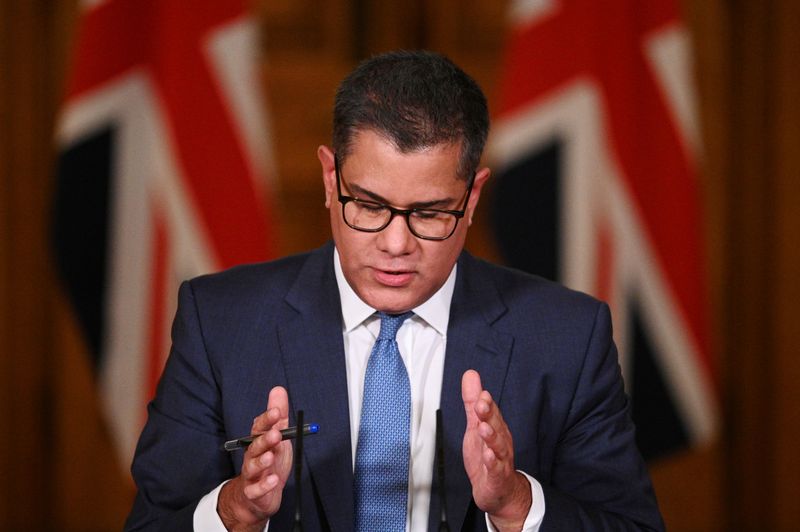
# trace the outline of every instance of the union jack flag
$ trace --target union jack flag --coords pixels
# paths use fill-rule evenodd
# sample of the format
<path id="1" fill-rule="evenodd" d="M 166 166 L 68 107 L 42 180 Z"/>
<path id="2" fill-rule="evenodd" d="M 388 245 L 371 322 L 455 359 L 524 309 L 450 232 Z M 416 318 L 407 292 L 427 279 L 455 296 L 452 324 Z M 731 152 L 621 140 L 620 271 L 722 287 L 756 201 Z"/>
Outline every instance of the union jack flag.
<path id="1" fill-rule="evenodd" d="M 257 71 L 257 28 L 244 2 L 212 0 L 100 0 L 83 2 L 75 53 L 57 131 L 57 142 L 60 152 L 53 231 L 58 267 L 95 360 L 102 403 L 122 465 L 129 464 L 146 415 L 145 404 L 152 397 L 169 348 L 169 328 L 176 304 L 177 285 L 183 279 L 239 263 L 263 260 L 272 254 L 268 201 L 268 135 Z"/>
<path id="2" fill-rule="evenodd" d="M 701 222 L 696 165 L 700 147 L 692 80 L 690 40 L 674 0 L 610 0 L 533 0 L 512 2 L 513 26 L 508 44 L 489 154 L 498 173 L 493 214 L 499 246 L 511 265 L 552 278 L 610 302 L 623 373 L 632 402 L 638 444 L 645 457 L 651 459 L 687 445 L 708 441 L 714 435 L 718 420 L 716 392 L 710 356 Z"/>

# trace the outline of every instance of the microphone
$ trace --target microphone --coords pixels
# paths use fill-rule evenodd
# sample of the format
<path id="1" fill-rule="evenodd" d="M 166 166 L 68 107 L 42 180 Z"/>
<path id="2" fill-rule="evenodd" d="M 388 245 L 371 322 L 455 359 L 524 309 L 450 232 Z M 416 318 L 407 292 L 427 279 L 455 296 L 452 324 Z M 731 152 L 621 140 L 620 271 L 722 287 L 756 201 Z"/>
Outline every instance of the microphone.
<path id="1" fill-rule="evenodd" d="M 303 532 L 302 519 L 301 498 L 302 500 L 301 485 L 302 459 L 304 431 L 298 429 L 295 441 L 294 460 L 294 470 L 296 499 L 295 504 L 295 515 L 294 519 L 293 532 Z M 296 414 L 296 422 L 298 427 L 303 427 L 304 419 L 304 414 L 303 410 L 298 410 Z"/>
<path id="2" fill-rule="evenodd" d="M 439 532 L 450 532 L 449 524 L 447 520 L 446 497 L 444 452 L 443 435 L 442 416 L 441 409 L 437 409 L 436 414 L 436 461 L 437 465 L 438 491 L 440 506 L 440 517 Z"/>

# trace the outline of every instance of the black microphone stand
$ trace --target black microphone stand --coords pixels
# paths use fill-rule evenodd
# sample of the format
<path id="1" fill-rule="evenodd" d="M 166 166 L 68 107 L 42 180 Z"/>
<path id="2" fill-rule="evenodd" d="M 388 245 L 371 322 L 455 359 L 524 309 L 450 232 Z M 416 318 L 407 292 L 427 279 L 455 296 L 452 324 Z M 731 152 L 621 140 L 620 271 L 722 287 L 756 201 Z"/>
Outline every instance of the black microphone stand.
<path id="1" fill-rule="evenodd" d="M 295 515 L 294 519 L 293 532 L 303 532 L 302 520 L 301 501 L 302 497 L 301 488 L 302 457 L 303 449 L 303 438 L 304 414 L 303 410 L 298 410 L 296 416 L 296 425 L 301 428 L 297 432 L 297 436 L 295 440 L 294 465 L 295 487 Z"/>
<path id="2" fill-rule="evenodd" d="M 436 460 L 437 464 L 438 490 L 440 505 L 440 517 L 439 532 L 450 532 L 449 524 L 447 520 L 446 497 L 445 472 L 443 435 L 442 416 L 441 410 L 437 408 L 436 415 Z"/>

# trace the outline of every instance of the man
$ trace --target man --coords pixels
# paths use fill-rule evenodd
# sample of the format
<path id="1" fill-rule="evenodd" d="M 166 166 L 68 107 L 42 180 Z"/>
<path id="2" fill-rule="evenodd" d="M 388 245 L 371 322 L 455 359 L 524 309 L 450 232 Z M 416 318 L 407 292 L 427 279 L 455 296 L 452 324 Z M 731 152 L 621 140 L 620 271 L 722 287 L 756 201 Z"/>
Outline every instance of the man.
<path id="1" fill-rule="evenodd" d="M 535 277 L 485 263 L 461 251 L 489 170 L 478 166 L 488 130 L 487 102 L 475 82 L 447 59 L 428 52 L 396 52 L 369 59 L 344 80 L 335 98 L 333 146 L 318 148 L 334 243 L 304 255 L 198 278 L 181 286 L 171 353 L 139 443 L 132 470 L 139 492 L 127 525 L 128 529 L 269 530 L 290 530 L 300 496 L 304 530 L 436 530 L 444 500 L 450 530 L 614 530 L 663 528 L 648 476 L 637 450 L 605 304 Z M 304 439 L 302 482 L 294 485 L 292 442 L 281 440 L 280 430 L 292 424 L 297 410 L 320 427 L 319 434 Z M 442 408 L 445 485 L 440 487 L 433 472 L 436 409 Z M 223 441 L 245 434 L 258 435 L 244 452 L 221 452 Z"/>

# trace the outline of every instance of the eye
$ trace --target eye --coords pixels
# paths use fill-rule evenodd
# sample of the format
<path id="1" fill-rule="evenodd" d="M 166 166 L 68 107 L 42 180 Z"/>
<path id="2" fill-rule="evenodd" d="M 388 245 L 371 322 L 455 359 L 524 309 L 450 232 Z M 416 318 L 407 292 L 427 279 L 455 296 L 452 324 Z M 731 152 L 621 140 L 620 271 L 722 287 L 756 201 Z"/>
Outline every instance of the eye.
<path id="1" fill-rule="evenodd" d="M 419 211 L 414 211 L 413 216 L 421 220 L 433 220 L 442 217 L 446 216 L 446 214 L 439 211 L 431 210 L 417 210 Z"/>
<path id="2" fill-rule="evenodd" d="M 377 203 L 361 201 L 362 200 L 355 200 L 361 209 L 369 213 L 379 213 L 385 210 L 385 206 Z"/>

